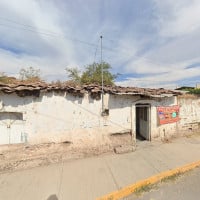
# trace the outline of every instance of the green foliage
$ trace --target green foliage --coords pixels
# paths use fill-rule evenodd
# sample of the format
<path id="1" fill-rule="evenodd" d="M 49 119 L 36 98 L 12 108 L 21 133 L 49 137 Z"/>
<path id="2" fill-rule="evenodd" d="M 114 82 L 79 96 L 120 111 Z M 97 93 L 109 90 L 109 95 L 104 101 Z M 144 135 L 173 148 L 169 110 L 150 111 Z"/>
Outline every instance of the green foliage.
<path id="1" fill-rule="evenodd" d="M 81 80 L 80 71 L 76 68 L 66 68 L 66 70 L 67 74 L 71 81 L 72 79 L 75 83 L 80 84 Z"/>
<path id="2" fill-rule="evenodd" d="M 19 73 L 20 75 L 20 79 L 24 81 L 24 80 L 26 81 L 30 81 L 34 82 L 37 81 L 41 81 L 40 73 L 40 69 L 35 69 L 32 67 L 27 67 L 29 68 L 24 69 L 26 68 L 22 68 Z"/>
<path id="3" fill-rule="evenodd" d="M 183 86 L 177 89 L 178 90 L 188 91 L 189 89 L 193 89 L 193 87 L 185 86 Z"/>
<path id="4" fill-rule="evenodd" d="M 200 94 L 200 88 L 196 88 L 192 89 L 188 89 L 189 93 L 192 94 Z"/>
<path id="5" fill-rule="evenodd" d="M 93 84 L 93 83 L 97 84 L 101 84 L 102 82 L 102 67 L 103 69 L 103 79 L 104 85 L 114 85 L 114 80 L 117 78 L 118 74 L 113 74 L 109 71 L 111 68 L 111 67 L 108 63 L 104 62 L 103 62 L 101 66 L 101 63 L 94 63 L 89 65 L 85 67 L 85 69 L 81 75 L 77 68 L 73 68 L 67 69 L 66 70 L 70 79 L 77 83 L 82 84 Z"/>
<path id="6" fill-rule="evenodd" d="M 187 91 L 189 94 L 200 94 L 200 88 L 196 88 L 187 86 L 184 86 L 178 89 L 179 90 Z"/>

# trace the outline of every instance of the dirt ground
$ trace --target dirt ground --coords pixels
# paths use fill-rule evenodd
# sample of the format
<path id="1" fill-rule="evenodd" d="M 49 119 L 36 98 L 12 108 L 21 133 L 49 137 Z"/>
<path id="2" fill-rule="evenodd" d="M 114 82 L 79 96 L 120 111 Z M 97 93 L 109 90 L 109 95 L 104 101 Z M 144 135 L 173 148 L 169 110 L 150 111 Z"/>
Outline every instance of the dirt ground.
<path id="1" fill-rule="evenodd" d="M 119 146 L 123 143 L 124 144 L 128 144 L 130 140 L 130 135 L 123 135 L 117 134 L 119 135 L 112 136 L 112 144 L 108 145 L 102 145 L 94 147 L 88 147 L 82 148 L 75 146 L 72 144 L 67 142 L 61 143 L 50 143 L 34 145 L 24 144 L 6 145 L 0 146 L 0 173 L 4 173 L 10 171 L 20 170 L 40 166 L 48 165 L 52 163 L 59 163 L 59 162 L 88 157 L 95 156 L 102 154 L 110 153 L 114 153 L 114 147 Z M 191 137 L 200 134 L 199 132 L 195 134 L 189 134 L 183 135 L 180 137 Z M 166 139 L 161 141 L 164 143 L 169 142 L 177 137 Z"/>
<path id="2" fill-rule="evenodd" d="M 114 148 L 123 144 L 131 144 L 131 137 L 130 133 L 124 133 L 122 134 L 115 134 L 110 136 L 110 142 L 105 145 L 91 146 L 93 145 L 85 145 L 85 147 L 80 147 L 81 145 L 74 144 L 69 142 L 57 143 L 50 143 L 34 145 L 26 144 L 4 145 L 0 146 L 0 173 L 4 173 L 4 172 L 17 170 L 30 168 L 47 165 L 51 163 L 58 163 L 64 161 L 75 159 L 88 157 L 108 153 L 114 152 Z"/>
<path id="3" fill-rule="evenodd" d="M 47 143 L 49 144 L 29 145 L 20 144 L 14 145 L 7 145 L 1 146 L 0 151 L 0 173 L 4 173 L 4 172 L 24 169 L 47 165 L 51 163 L 58 163 L 58 162 L 81 158 L 103 154 L 111 152 L 113 152 L 113 149 L 108 146 L 103 146 L 88 148 L 82 148 L 82 149 L 75 147 L 72 145 L 68 143 Z"/>

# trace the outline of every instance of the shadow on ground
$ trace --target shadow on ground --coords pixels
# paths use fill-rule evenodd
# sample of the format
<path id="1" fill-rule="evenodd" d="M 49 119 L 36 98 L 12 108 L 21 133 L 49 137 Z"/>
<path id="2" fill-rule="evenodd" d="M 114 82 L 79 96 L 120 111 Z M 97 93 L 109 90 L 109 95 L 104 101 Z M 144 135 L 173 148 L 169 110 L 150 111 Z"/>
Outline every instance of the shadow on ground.
<path id="1" fill-rule="evenodd" d="M 58 199 L 57 195 L 53 194 L 54 195 L 50 195 L 47 199 L 48 200 L 58 200 Z"/>

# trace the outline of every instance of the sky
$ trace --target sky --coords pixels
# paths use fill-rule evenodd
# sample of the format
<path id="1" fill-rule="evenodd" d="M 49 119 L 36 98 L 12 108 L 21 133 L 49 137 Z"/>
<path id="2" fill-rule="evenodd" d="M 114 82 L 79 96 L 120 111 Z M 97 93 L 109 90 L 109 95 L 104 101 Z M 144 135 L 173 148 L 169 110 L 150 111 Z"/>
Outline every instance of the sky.
<path id="1" fill-rule="evenodd" d="M 116 79 L 116 84 L 124 86 L 176 88 L 184 85 L 193 86 L 200 81 L 200 0 L 139 0 L 40 0 L 0 0 L 0 72 L 3 72 L 10 76 L 18 76 L 20 69 L 32 66 L 36 69 L 40 69 L 42 78 L 47 81 L 66 80 L 68 79 L 65 69 L 71 67 L 76 67 L 83 71 L 88 64 L 101 61 L 100 36 L 103 35 L 102 44 L 102 53 L 103 61 L 108 62 L 112 67 L 112 73 L 117 73 L 122 74 Z"/>

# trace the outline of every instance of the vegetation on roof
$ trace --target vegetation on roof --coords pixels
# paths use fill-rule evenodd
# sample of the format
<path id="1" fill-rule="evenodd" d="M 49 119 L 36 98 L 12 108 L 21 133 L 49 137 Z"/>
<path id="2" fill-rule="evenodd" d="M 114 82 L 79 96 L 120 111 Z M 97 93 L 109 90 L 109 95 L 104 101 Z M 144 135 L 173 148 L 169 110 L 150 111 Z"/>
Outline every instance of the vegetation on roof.
<path id="1" fill-rule="evenodd" d="M 19 73 L 19 79 L 22 81 L 34 82 L 43 81 L 41 80 L 40 69 L 34 69 L 33 67 L 30 67 L 26 68 L 22 68 Z"/>
<path id="2" fill-rule="evenodd" d="M 183 86 L 181 87 L 176 89 L 176 90 L 180 90 L 188 92 L 190 94 L 200 94 L 200 88 L 196 88 L 187 86 Z"/>
<path id="3" fill-rule="evenodd" d="M 192 89 L 188 89 L 189 93 L 192 94 L 200 94 L 200 88 L 196 88 Z"/>
<path id="4" fill-rule="evenodd" d="M 15 83 L 16 83 L 17 79 L 14 77 L 10 77 L 4 74 L 5 73 L 0 73 L 0 83 L 10 84 Z"/>
<path id="5" fill-rule="evenodd" d="M 19 84 L 26 83 L 24 84 L 28 83 L 28 84 L 39 82 L 44 82 L 41 78 L 40 74 L 40 70 L 38 69 L 34 69 L 33 67 L 29 67 L 27 68 L 22 68 L 19 72 L 19 78 L 7 76 L 5 73 L 1 72 L 0 73 L 0 83 L 9 84 Z"/>
<path id="6" fill-rule="evenodd" d="M 194 89 L 194 87 L 186 86 L 181 86 L 183 87 L 176 88 L 176 90 L 180 90 L 187 91 L 190 89 Z"/>

